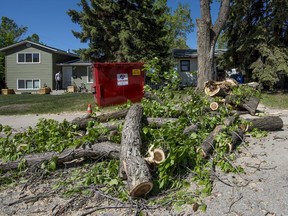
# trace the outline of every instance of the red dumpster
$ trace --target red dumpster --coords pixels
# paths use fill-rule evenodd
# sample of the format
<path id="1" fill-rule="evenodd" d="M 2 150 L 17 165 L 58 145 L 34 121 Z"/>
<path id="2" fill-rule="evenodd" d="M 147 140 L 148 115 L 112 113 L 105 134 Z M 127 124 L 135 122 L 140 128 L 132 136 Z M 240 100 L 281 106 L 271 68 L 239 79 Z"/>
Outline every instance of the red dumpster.
<path id="1" fill-rule="evenodd" d="M 133 102 L 140 102 L 144 94 L 144 87 L 145 75 L 143 69 L 143 63 L 93 63 L 93 69 L 94 83 L 92 87 L 92 91 L 94 94 L 94 99 L 98 106 L 104 106 L 121 104 L 126 103 L 128 99 Z"/>

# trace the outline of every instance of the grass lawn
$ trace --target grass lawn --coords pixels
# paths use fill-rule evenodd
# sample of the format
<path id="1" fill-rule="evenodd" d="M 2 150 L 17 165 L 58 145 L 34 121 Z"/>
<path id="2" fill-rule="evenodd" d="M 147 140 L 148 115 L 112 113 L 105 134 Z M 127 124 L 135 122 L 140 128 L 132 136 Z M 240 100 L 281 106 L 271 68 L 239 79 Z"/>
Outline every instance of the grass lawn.
<path id="1" fill-rule="evenodd" d="M 46 94 L 48 95 L 32 94 L 21 94 L 0 95 L 0 115 L 9 115 L 34 114 L 55 113 L 68 112 L 83 111 L 87 110 L 87 105 L 90 104 L 93 106 L 96 106 L 94 99 L 94 95 L 91 93 L 69 93 L 65 94 L 59 95 L 54 95 Z"/>
<path id="2" fill-rule="evenodd" d="M 287 109 L 288 109 L 288 93 L 284 92 L 271 93 L 265 92 L 266 93 L 262 93 L 261 103 L 270 108 Z"/>
<path id="3" fill-rule="evenodd" d="M 17 95 L 19 94 L 7 95 L 0 95 L 0 115 L 10 115 L 33 114 L 57 113 L 66 112 L 75 112 L 79 111 L 82 112 L 87 110 L 87 105 L 91 104 L 94 110 L 96 106 L 94 99 L 94 95 L 91 93 L 68 93 L 60 95 L 54 95 L 46 94 L 48 95 L 32 94 L 25 94 Z M 288 93 L 262 93 L 261 103 L 271 108 L 288 109 Z M 101 110 L 110 109 L 108 110 L 115 109 L 115 107 L 109 107 L 105 108 L 101 108 Z"/>

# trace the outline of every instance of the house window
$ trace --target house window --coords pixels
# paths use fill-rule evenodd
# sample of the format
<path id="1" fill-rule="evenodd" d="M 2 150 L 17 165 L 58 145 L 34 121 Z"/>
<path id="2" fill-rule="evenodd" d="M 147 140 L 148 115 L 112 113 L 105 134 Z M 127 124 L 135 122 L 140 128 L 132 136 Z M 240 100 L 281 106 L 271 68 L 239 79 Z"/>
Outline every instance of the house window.
<path id="1" fill-rule="evenodd" d="M 40 63 L 40 53 L 18 53 L 17 58 L 17 63 Z"/>
<path id="2" fill-rule="evenodd" d="M 183 72 L 190 72 L 190 60 L 181 60 L 180 63 L 180 71 Z"/>
<path id="3" fill-rule="evenodd" d="M 17 89 L 20 90 L 36 90 L 40 89 L 40 80 L 38 79 L 21 79 L 17 80 Z"/>
<path id="4" fill-rule="evenodd" d="M 93 83 L 93 72 L 92 67 L 87 67 L 87 83 Z"/>

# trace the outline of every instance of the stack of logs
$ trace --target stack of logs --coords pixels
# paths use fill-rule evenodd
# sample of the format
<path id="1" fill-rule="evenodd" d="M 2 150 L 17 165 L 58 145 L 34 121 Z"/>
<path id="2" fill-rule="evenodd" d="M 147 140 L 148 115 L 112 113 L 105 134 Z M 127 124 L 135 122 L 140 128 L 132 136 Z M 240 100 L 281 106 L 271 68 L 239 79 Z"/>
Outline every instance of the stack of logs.
<path id="1" fill-rule="evenodd" d="M 121 140 L 121 145 L 111 142 L 107 139 L 99 140 L 88 147 L 72 149 L 65 149 L 62 153 L 52 152 L 48 152 L 39 154 L 27 155 L 19 160 L 5 163 L 0 163 L 0 168 L 3 172 L 17 168 L 22 159 L 25 159 L 28 167 L 39 164 L 45 161 L 48 161 L 57 156 L 57 165 L 66 164 L 81 158 L 96 158 L 119 159 L 119 177 L 126 180 L 129 194 L 134 197 L 141 197 L 150 192 L 153 187 L 151 171 L 158 164 L 164 161 L 166 156 L 164 150 L 151 146 L 147 151 L 150 156 L 144 157 L 141 151 L 143 148 L 141 138 L 141 126 L 144 124 L 155 127 L 160 127 L 168 122 L 174 122 L 178 120 L 177 118 L 149 118 L 143 115 L 143 109 L 141 104 L 134 104 L 128 109 L 124 109 L 120 111 L 99 115 L 95 117 L 88 115 L 74 119 L 73 123 L 85 130 L 89 121 L 96 121 L 101 123 L 100 126 L 104 126 L 111 131 L 115 131 L 119 124 L 123 124 L 123 119 L 115 123 L 108 122 L 112 119 L 121 119 L 125 118 Z M 198 150 L 204 157 L 208 157 L 214 147 L 216 140 L 216 135 L 222 132 L 228 126 L 234 123 L 239 116 L 233 115 L 225 120 L 223 125 L 217 125 L 214 129 L 201 144 Z M 273 130 L 280 130 L 283 126 L 283 122 L 281 118 L 273 116 L 247 119 L 251 124 L 248 130 L 255 128 L 263 129 L 268 131 Z M 213 82 L 208 82 L 205 91 L 209 93 L 211 97 L 220 94 L 225 95 L 225 101 L 228 95 L 226 90 Z M 228 149 L 233 150 L 237 144 L 243 140 L 245 130 L 241 128 L 231 134 L 232 138 L 232 142 Z M 250 98 L 240 106 L 247 108 L 251 114 L 255 114 L 259 101 Z M 199 130 L 199 124 L 194 124 L 186 127 L 183 133 L 188 135 Z"/>

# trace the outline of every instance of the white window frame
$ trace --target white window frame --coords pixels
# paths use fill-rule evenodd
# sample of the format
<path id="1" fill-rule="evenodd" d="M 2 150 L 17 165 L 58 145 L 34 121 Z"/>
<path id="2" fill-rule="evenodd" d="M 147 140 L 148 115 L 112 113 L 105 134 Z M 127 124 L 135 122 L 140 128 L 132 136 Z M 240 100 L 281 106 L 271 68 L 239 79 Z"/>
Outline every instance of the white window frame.
<path id="1" fill-rule="evenodd" d="M 41 62 L 41 56 L 39 52 L 18 52 L 17 55 L 17 64 L 40 64 Z M 26 60 L 26 56 L 27 54 L 31 54 L 32 56 L 32 60 L 31 62 L 27 62 Z M 39 61 L 38 62 L 34 62 L 33 59 L 34 59 L 33 56 L 34 54 L 38 54 L 39 58 Z M 24 54 L 24 62 L 19 62 L 19 54 Z"/>
<path id="2" fill-rule="evenodd" d="M 17 79 L 17 90 L 39 90 L 41 85 L 41 80 L 39 79 Z M 26 85 L 27 81 L 31 81 L 32 83 L 32 88 L 27 88 Z M 25 87 L 23 88 L 19 88 L 19 81 L 24 81 L 24 83 Z M 34 81 L 38 81 L 39 83 L 38 88 L 34 87 Z"/>
<path id="3" fill-rule="evenodd" d="M 87 69 L 87 83 L 93 83 L 94 82 L 93 75 L 93 68 L 90 66 L 88 66 Z M 89 76 L 90 78 L 89 73 L 91 73 L 91 78 L 89 81 Z"/>
<path id="4" fill-rule="evenodd" d="M 184 60 L 180 60 L 180 72 L 190 72 L 191 62 L 191 61 L 187 59 L 182 59 Z M 186 68 L 188 66 L 188 70 L 184 70 L 181 68 L 185 66 Z M 183 65 L 181 64 L 184 62 L 188 62 L 188 65 Z"/>

